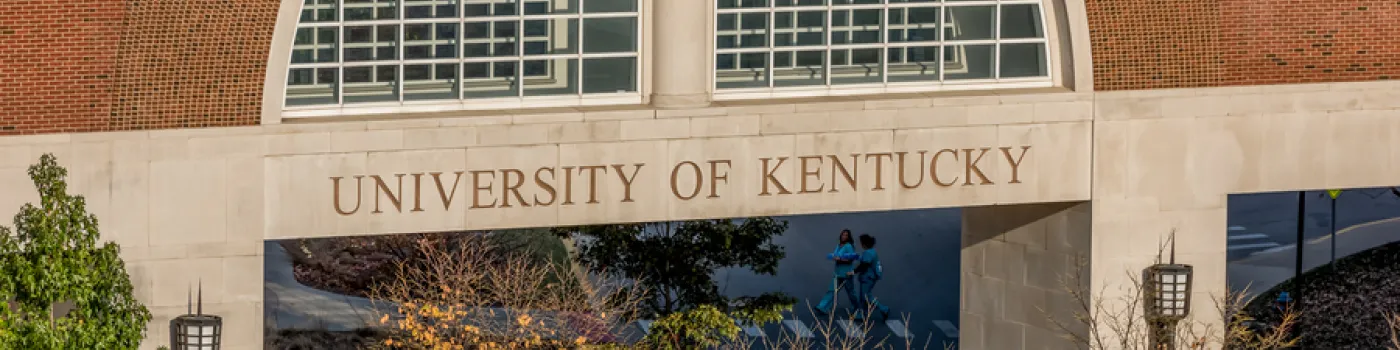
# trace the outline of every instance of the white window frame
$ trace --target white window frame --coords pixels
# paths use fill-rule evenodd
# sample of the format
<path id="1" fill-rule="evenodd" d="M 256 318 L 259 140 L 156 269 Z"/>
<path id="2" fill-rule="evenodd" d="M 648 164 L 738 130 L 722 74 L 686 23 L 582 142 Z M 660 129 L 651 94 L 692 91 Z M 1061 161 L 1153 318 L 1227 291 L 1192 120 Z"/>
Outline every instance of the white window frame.
<path id="1" fill-rule="evenodd" d="M 712 48 L 715 61 L 723 54 L 766 53 L 767 66 L 763 70 L 769 87 L 739 88 L 720 88 L 721 76 L 717 64 L 711 66 L 711 87 L 716 101 L 779 98 L 862 95 L 873 94 L 1053 87 L 1056 58 L 1051 55 L 1051 38 L 1046 6 L 1042 0 L 989 0 L 891 3 L 887 0 L 879 4 L 845 5 L 833 5 L 831 0 L 825 1 L 826 5 L 790 6 L 777 6 L 777 0 L 768 0 L 768 7 L 720 8 L 716 0 L 713 21 L 715 38 L 732 32 L 736 39 L 746 30 L 742 28 L 742 18 L 736 18 L 735 30 L 720 30 L 720 16 L 726 14 L 767 13 L 765 47 L 719 48 L 717 38 Z M 888 49 L 904 47 L 935 47 L 939 47 L 937 80 L 910 82 L 890 82 Z M 832 52 L 852 49 L 878 49 L 881 62 L 880 83 L 845 84 L 832 85 Z M 823 84 L 815 85 L 780 87 L 775 76 L 775 52 L 790 52 L 795 51 L 823 51 Z M 960 48 L 964 45 L 994 45 L 992 77 L 988 79 L 945 80 L 948 64 L 943 61 L 950 49 Z M 775 46 L 775 37 L 779 32 L 794 33 L 802 31 L 803 27 L 776 29 L 776 13 L 781 12 L 815 11 L 824 10 L 823 45 L 793 46 Z M 833 27 L 833 15 L 834 11 L 881 9 L 880 43 L 832 45 L 832 32 L 856 30 L 856 26 L 849 22 L 847 26 Z M 992 40 L 948 40 L 947 30 L 958 28 L 948 21 L 948 7 L 995 6 Z M 912 8 L 937 8 L 939 13 L 939 33 L 937 41 L 912 41 L 890 42 L 889 30 L 917 28 L 906 20 L 899 25 L 889 25 L 890 9 L 904 8 L 906 17 Z M 1001 44 L 1036 43 L 1042 45 L 1046 75 L 1038 77 L 1001 78 Z M 1007 39 L 1001 39 L 1002 5 L 1037 5 L 1042 37 Z M 747 70 L 739 67 L 742 61 L 737 55 L 733 71 L 742 72 Z"/>
<path id="2" fill-rule="evenodd" d="M 333 104 L 287 106 L 288 97 L 295 91 L 286 78 L 282 81 L 283 95 L 282 101 L 282 118 L 301 118 L 380 114 L 535 108 L 641 104 L 645 83 L 642 58 L 645 42 L 642 18 L 649 2 L 637 0 L 635 12 L 603 13 L 584 13 L 584 0 L 576 0 L 576 12 L 564 14 L 524 14 L 527 3 L 544 2 L 549 0 L 508 0 L 478 1 L 474 3 L 515 3 L 515 15 L 499 16 L 465 17 L 466 5 L 470 0 L 440 0 L 412 4 L 417 5 L 456 4 L 456 17 L 407 19 L 405 1 L 388 1 L 396 7 L 396 19 L 345 21 L 346 0 L 335 0 L 336 21 L 301 22 L 301 14 L 308 8 L 330 6 L 317 4 L 309 5 L 302 3 L 298 10 L 295 31 L 305 28 L 338 28 L 334 62 L 312 63 L 289 63 L 287 67 L 289 77 L 293 69 L 313 68 L 313 81 L 318 78 L 317 70 L 324 68 L 337 69 Z M 406 26 L 413 24 L 457 24 L 455 58 L 405 60 L 404 55 Z M 633 92 L 584 94 L 582 77 L 584 60 L 602 58 L 635 58 Z M 584 25 L 585 20 L 598 18 L 635 18 L 636 41 L 632 52 L 610 53 L 584 53 Z M 395 60 L 345 61 L 345 28 L 349 27 L 394 25 L 397 32 Z M 396 66 L 397 73 L 391 87 L 397 93 L 397 101 L 345 103 L 346 90 L 358 88 L 345 83 L 345 69 L 365 66 Z M 515 97 L 466 98 L 466 93 L 475 79 L 465 79 L 465 63 L 515 62 Z M 525 55 L 525 44 L 533 40 L 525 35 L 525 22 L 538 20 L 556 21 L 573 25 L 578 34 L 575 52 L 562 54 Z M 456 64 L 456 99 L 414 101 L 405 99 L 405 91 L 412 91 L 404 83 L 406 66 L 433 65 L 431 79 L 413 82 L 425 85 L 441 81 L 436 78 L 437 64 Z M 560 64 L 574 63 L 573 79 L 579 91 L 568 95 L 526 96 L 527 90 L 568 86 L 568 79 L 552 78 L 547 80 L 525 75 L 525 62 L 548 61 L 546 77 L 561 69 Z M 466 24 L 491 22 L 515 22 L 517 36 L 512 38 L 466 38 Z M 466 43 L 515 41 L 515 54 L 508 56 L 464 57 Z M 292 56 L 298 49 L 315 48 L 322 44 L 314 43 L 310 45 L 293 45 Z M 411 45 L 430 44 L 438 39 L 415 41 Z M 350 5 L 373 7 L 374 3 Z M 488 74 L 494 74 L 493 65 L 488 67 Z M 549 40 L 549 35 L 533 38 Z M 505 82 L 498 79 L 486 78 L 494 82 Z"/>

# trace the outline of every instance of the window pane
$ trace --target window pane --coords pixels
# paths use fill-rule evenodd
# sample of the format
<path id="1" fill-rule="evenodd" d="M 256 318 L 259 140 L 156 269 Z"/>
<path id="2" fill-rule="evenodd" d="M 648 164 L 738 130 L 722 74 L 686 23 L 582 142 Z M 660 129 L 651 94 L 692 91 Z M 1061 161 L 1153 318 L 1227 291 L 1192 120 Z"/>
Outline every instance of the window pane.
<path id="1" fill-rule="evenodd" d="M 335 92 L 338 68 L 296 68 L 289 71 L 286 101 L 286 106 L 296 106 L 330 104 L 337 103 Z"/>
<path id="2" fill-rule="evenodd" d="M 529 55 L 562 54 L 576 54 L 578 50 L 578 19 L 568 18 L 558 18 L 554 19 L 528 20 L 524 22 L 524 54 Z"/>
<path id="3" fill-rule="evenodd" d="M 832 24 L 831 41 L 832 45 L 881 43 L 881 9 L 863 9 L 861 10 L 837 10 L 832 12 Z"/>
<path id="4" fill-rule="evenodd" d="M 583 93 L 616 93 L 635 92 L 637 88 L 637 59 L 633 57 L 585 59 L 583 63 Z"/>
<path id="5" fill-rule="evenodd" d="M 344 49 L 345 61 L 395 60 L 397 53 L 396 45 L 398 25 L 380 25 L 378 26 L 353 26 L 345 28 Z"/>
<path id="6" fill-rule="evenodd" d="M 879 83 L 883 81 L 882 77 L 881 50 L 876 48 L 869 49 L 835 50 L 831 51 L 831 72 L 833 85 L 869 83 Z"/>
<path id="7" fill-rule="evenodd" d="M 301 63 L 336 62 L 336 51 L 335 44 L 337 40 L 337 28 L 299 28 L 296 33 L 291 62 L 292 64 Z"/>
<path id="8" fill-rule="evenodd" d="M 951 25 L 946 34 L 948 40 L 979 40 L 994 39 L 993 35 L 996 21 L 995 14 L 995 6 L 959 6 L 955 7 L 948 7 L 946 11 L 947 15 L 945 20 Z"/>
<path id="9" fill-rule="evenodd" d="M 409 24 L 404 26 L 404 59 L 455 58 L 456 49 L 457 23 L 426 24 Z"/>
<path id="10" fill-rule="evenodd" d="M 463 42 L 464 56 L 469 58 L 476 57 L 489 57 L 512 56 L 517 55 L 518 38 L 517 34 L 520 21 L 497 21 L 493 22 L 466 22 L 463 32 L 464 38 Z"/>
<path id="11" fill-rule="evenodd" d="M 605 13 L 628 12 L 635 12 L 637 8 L 637 0 L 584 0 L 584 13 Z"/>
<path id="12" fill-rule="evenodd" d="M 767 76 L 768 66 L 768 52 L 760 53 L 722 54 L 717 56 L 716 67 L 717 71 L 716 80 L 717 88 L 722 89 L 763 87 L 769 87 Z"/>
<path id="13" fill-rule="evenodd" d="M 1045 43 L 1019 43 L 1017 44 L 1002 44 L 1000 51 L 1001 59 L 1000 78 L 1041 77 L 1048 76 L 1045 52 Z"/>
<path id="14" fill-rule="evenodd" d="M 458 6 L 456 0 L 405 0 L 404 7 L 404 17 L 409 19 L 432 18 L 454 18 L 459 16 Z"/>
<path id="15" fill-rule="evenodd" d="M 995 45 L 989 44 L 987 45 L 953 45 L 945 47 L 943 57 L 944 80 L 977 79 L 989 79 L 994 78 L 993 73 Z"/>
<path id="16" fill-rule="evenodd" d="M 633 17 L 622 17 L 620 18 L 592 18 L 584 19 L 583 25 L 584 35 L 584 53 L 636 52 L 637 19 Z"/>
<path id="17" fill-rule="evenodd" d="M 826 0 L 777 0 L 775 5 L 780 7 L 791 6 L 826 6 Z"/>
<path id="18" fill-rule="evenodd" d="M 466 17 L 512 16 L 519 15 L 519 4 L 514 0 L 464 0 L 463 9 Z"/>
<path id="19" fill-rule="evenodd" d="M 825 11 L 803 11 L 799 12 L 779 12 L 775 14 L 774 29 L 774 40 L 776 46 L 809 46 L 824 45 L 825 29 Z"/>
<path id="20" fill-rule="evenodd" d="M 578 13 L 578 0 L 529 0 L 524 3 L 524 15 L 568 14 Z"/>
<path id="21" fill-rule="evenodd" d="M 344 0 L 344 15 L 346 21 L 381 20 L 392 20 L 398 18 L 397 9 L 397 1 L 391 0 Z"/>
<path id="22" fill-rule="evenodd" d="M 768 7 L 769 5 L 767 0 L 717 0 L 717 5 L 719 9 L 734 8 L 745 8 Z"/>
<path id="23" fill-rule="evenodd" d="M 718 48 L 755 47 L 766 47 L 767 41 L 768 13 L 745 13 L 741 14 L 722 14 L 717 17 L 717 35 L 716 40 Z"/>
<path id="24" fill-rule="evenodd" d="M 890 42 L 907 42 L 938 41 L 939 28 L 939 7 L 920 7 L 903 9 L 895 8 L 889 10 L 889 30 Z"/>
<path id="25" fill-rule="evenodd" d="M 889 65 L 888 70 L 888 82 L 935 81 L 939 79 L 938 70 L 939 46 L 925 46 L 923 47 L 889 48 L 887 52 Z"/>
<path id="26" fill-rule="evenodd" d="M 524 81 L 524 96 L 572 95 L 580 93 L 577 81 L 577 73 L 578 59 L 555 59 L 553 60 L 525 60 L 521 70 Z"/>
<path id="27" fill-rule="evenodd" d="M 814 51 L 797 51 L 775 52 L 773 58 L 773 73 L 775 86 L 794 86 L 821 85 L 825 84 L 825 52 L 813 50 Z"/>
<path id="28" fill-rule="evenodd" d="M 397 92 L 395 88 L 398 66 L 363 66 L 359 67 L 344 67 L 345 74 L 344 99 L 346 103 L 363 102 L 375 102 L 394 101 L 398 100 Z"/>
<path id="29" fill-rule="evenodd" d="M 429 65 L 404 65 L 404 97 L 405 101 L 422 100 L 435 100 L 458 99 L 456 64 L 439 64 Z"/>
<path id="30" fill-rule="evenodd" d="M 1015 5 L 1002 5 L 1001 32 L 1001 38 L 1039 38 L 1044 36 L 1040 19 L 1039 6 L 1032 4 L 1017 4 Z"/>
<path id="31" fill-rule="evenodd" d="M 507 62 L 492 62 L 466 63 L 463 67 L 464 95 L 468 98 L 484 98 L 517 97 L 519 93 L 518 76 L 518 61 L 509 61 Z"/>
<path id="32" fill-rule="evenodd" d="M 337 0 L 304 0 L 302 11 L 300 18 L 300 22 L 304 23 L 325 22 L 332 22 L 337 21 L 337 15 L 338 11 L 336 7 Z"/>

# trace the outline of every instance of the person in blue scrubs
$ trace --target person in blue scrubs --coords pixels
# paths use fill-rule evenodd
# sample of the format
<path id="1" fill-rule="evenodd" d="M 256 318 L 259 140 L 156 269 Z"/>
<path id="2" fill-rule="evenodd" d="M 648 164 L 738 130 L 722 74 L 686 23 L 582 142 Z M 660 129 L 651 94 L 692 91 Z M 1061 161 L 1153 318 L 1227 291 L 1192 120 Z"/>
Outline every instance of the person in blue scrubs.
<path id="1" fill-rule="evenodd" d="M 833 311 L 835 293 L 844 288 L 852 307 L 859 304 L 857 287 L 854 283 L 854 277 L 850 272 L 854 270 L 854 264 L 858 257 L 855 251 L 853 238 L 850 230 L 844 228 L 840 234 L 836 249 L 826 257 L 835 262 L 835 271 L 827 291 L 814 310 L 819 316 L 824 316 Z"/>
<path id="2" fill-rule="evenodd" d="M 877 282 L 883 277 L 882 268 L 878 254 L 875 248 L 876 241 L 874 237 L 863 233 L 859 238 L 863 250 L 859 256 L 856 267 L 849 273 L 856 278 L 859 285 L 859 302 L 856 313 L 855 320 L 864 319 L 864 313 L 879 313 L 882 319 L 887 319 L 890 311 L 889 307 L 879 303 L 877 299 L 872 295 L 872 291 Z"/>

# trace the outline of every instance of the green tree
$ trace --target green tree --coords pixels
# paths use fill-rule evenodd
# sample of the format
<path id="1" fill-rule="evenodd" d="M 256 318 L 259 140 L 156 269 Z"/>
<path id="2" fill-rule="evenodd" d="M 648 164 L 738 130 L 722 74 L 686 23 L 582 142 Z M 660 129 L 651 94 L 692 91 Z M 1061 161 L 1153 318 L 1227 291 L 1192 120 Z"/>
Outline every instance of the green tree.
<path id="1" fill-rule="evenodd" d="M 57 164 L 54 156 L 46 154 L 27 170 L 40 195 L 39 205 L 25 204 L 14 218 L 14 230 L 0 225 L 0 300 L 10 300 L 11 308 L 0 307 L 0 349 L 133 349 L 138 347 L 144 337 L 145 327 L 152 317 L 149 311 L 132 296 L 133 288 L 116 244 L 109 241 L 98 246 L 99 232 L 96 217 L 87 213 L 84 197 L 67 194 L 66 170 Z M 73 308 L 65 317 L 54 317 L 51 307 L 60 302 L 71 303 Z"/>
<path id="2" fill-rule="evenodd" d="M 745 324 L 762 324 L 780 320 L 782 311 L 789 310 L 796 301 L 782 292 L 735 298 L 723 297 L 712 274 L 721 268 L 745 268 L 762 275 L 775 275 L 779 261 L 785 256 L 783 248 L 773 243 L 773 238 L 782 235 L 788 227 L 787 222 L 764 217 L 739 220 L 731 219 L 603 225 L 559 228 L 554 231 L 560 235 L 577 237 L 578 251 L 576 258 L 582 266 L 593 272 L 627 278 L 641 283 L 648 294 L 641 305 L 639 317 L 662 317 L 708 305 L 731 318 Z"/>
<path id="3" fill-rule="evenodd" d="M 670 350 L 708 348 L 716 347 L 727 341 L 731 341 L 736 338 L 740 329 L 735 323 L 732 317 L 709 305 L 703 305 L 687 311 L 672 313 L 656 321 L 645 339 L 647 345 L 660 350 Z"/>

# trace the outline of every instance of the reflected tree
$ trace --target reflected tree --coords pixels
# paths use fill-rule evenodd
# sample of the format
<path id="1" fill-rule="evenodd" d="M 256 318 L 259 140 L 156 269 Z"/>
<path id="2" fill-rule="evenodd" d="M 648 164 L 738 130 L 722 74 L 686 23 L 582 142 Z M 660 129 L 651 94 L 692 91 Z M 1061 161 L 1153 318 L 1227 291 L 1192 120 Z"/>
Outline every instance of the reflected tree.
<path id="1" fill-rule="evenodd" d="M 783 293 L 767 293 L 762 295 L 731 298 L 722 295 L 713 276 L 719 269 L 742 268 L 761 275 L 775 275 L 779 261 L 785 256 L 784 248 L 774 244 L 773 239 L 783 234 L 788 228 L 788 222 L 765 217 L 737 220 L 724 219 L 600 225 L 555 228 L 554 232 L 560 236 L 574 238 L 578 247 L 574 259 L 590 272 L 606 274 L 634 280 L 645 286 L 648 294 L 639 309 L 639 317 L 650 318 L 664 317 L 673 313 L 695 310 L 708 305 L 744 324 L 763 324 L 781 320 L 781 312 L 792 309 L 795 299 Z"/>

